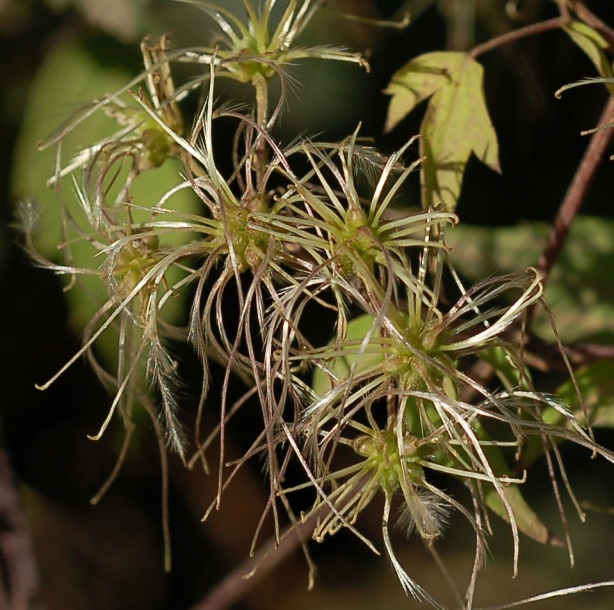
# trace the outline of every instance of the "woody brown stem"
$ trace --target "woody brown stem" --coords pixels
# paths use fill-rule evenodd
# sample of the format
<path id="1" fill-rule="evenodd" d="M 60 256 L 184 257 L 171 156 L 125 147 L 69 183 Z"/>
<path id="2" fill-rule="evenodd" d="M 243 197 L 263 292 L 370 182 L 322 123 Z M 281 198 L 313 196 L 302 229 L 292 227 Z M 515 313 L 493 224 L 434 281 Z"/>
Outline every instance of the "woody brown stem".
<path id="1" fill-rule="evenodd" d="M 0 606 L 17 610 L 44 610 L 37 568 L 29 532 L 24 508 L 6 449 L 0 445 L 0 561 L 6 582 L 0 582 Z"/>
<path id="2" fill-rule="evenodd" d="M 564 17 L 558 17 L 552 19 L 532 24 L 522 28 L 508 32 L 488 41 L 478 45 L 472 49 L 469 55 L 474 58 L 493 50 L 499 47 L 522 39 L 531 36 L 558 29 L 568 22 L 568 19 Z"/>
<path id="3" fill-rule="evenodd" d="M 545 282 L 566 240 L 572 221 L 580 210 L 597 169 L 614 134 L 614 129 L 601 129 L 594 132 L 570 186 L 560 207 L 548 240 L 546 247 L 539 260 L 537 267 Z M 610 96 L 599 121 L 600 128 L 614 121 L 614 98 Z"/>
<path id="4" fill-rule="evenodd" d="M 306 539 L 310 538 L 317 524 L 318 515 L 314 515 L 304 522 L 289 527 L 281 537 L 278 544 L 273 536 L 254 556 L 249 558 L 231 572 L 199 602 L 193 606 L 191 610 L 226 610 L 246 595 L 257 583 L 297 549 Z"/>

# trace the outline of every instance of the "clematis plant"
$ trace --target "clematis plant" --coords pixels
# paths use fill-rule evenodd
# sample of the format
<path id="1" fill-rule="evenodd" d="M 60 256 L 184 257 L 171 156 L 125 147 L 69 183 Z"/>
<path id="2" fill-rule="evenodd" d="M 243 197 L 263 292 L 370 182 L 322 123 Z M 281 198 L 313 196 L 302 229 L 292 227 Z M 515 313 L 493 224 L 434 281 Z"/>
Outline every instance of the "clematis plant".
<path id="1" fill-rule="evenodd" d="M 244 16 L 208 0 L 179 0 L 207 12 L 222 33 L 216 45 L 174 50 L 168 36 L 142 42 L 144 71 L 122 89 L 90 104 L 41 144 L 58 148 L 56 171 L 51 180 L 63 208 L 65 235 L 59 249 L 64 261 L 47 261 L 36 249 L 36 213 L 31 203 L 24 205 L 21 222 L 33 260 L 62 275 L 95 278 L 99 302 L 77 353 L 39 389 L 46 389 L 84 354 L 113 397 L 108 415 L 94 439 L 100 438 L 118 411 L 127 429 L 122 461 L 141 407 L 151 419 L 165 460 L 166 449 L 179 454 L 189 467 L 201 458 L 208 471 L 206 455 L 213 438 L 219 437 L 218 493 L 212 506 L 221 507 L 224 491 L 247 460 L 264 457 L 269 494 L 262 516 L 272 515 L 278 542 L 283 520 L 296 529 L 315 519 L 312 535 L 317 542 L 347 527 L 376 552 L 378 544 L 361 534 L 357 518 L 379 493 L 383 496 L 382 537 L 385 552 L 405 592 L 436 607 L 444 607 L 407 572 L 395 554 L 389 532 L 393 507 L 400 506 L 401 526 L 431 547 L 447 528 L 453 510 L 462 513 L 476 534 L 474 567 L 463 605 L 469 609 L 491 529 L 488 513 L 493 511 L 511 524 L 515 572 L 518 568 L 520 533 L 532 534 L 525 517 L 533 514 L 519 491 L 527 475 L 517 462 L 527 438 L 537 438 L 550 465 L 556 462 L 566 482 L 558 444 L 570 440 L 614 462 L 614 455 L 598 445 L 565 404 L 536 390 L 524 354 L 523 322 L 529 309 L 543 302 L 543 277 L 531 267 L 525 273 L 488 277 L 466 288 L 453 267 L 445 237 L 460 221 L 453 211 L 427 193 L 419 210 L 404 205 L 404 188 L 424 159 L 407 160 L 415 145 L 430 150 L 414 137 L 387 157 L 361 138 L 360 128 L 338 143 L 301 137 L 287 146 L 272 135 L 288 98 L 289 66 L 302 59 L 345 61 L 367 69 L 363 56 L 330 46 L 301 47 L 296 41 L 323 2 L 312 0 L 243 2 Z M 179 341 L 194 348 L 203 374 L 194 426 L 187 426 L 180 414 L 182 387 L 172 347 Z M 62 140 L 95 112 L 107 113 L 120 128 L 63 161 Z M 227 422 L 241 409 L 257 408 L 261 423 L 244 455 L 228 464 L 225 442 Z M 156 201 L 140 201 L 134 185 L 166 163 L 176 164 L 175 180 Z M 224 77 L 251 84 L 255 93 L 252 108 L 216 102 Z M 211 360 L 222 366 L 216 427 L 202 439 L 203 411 L 209 408 Z M 230 170 L 220 161 L 215 136 L 221 119 L 236 126 Z M 101 362 L 95 348 L 103 337 L 112 337 L 118 355 L 114 363 Z M 441 474 L 465 485 L 471 501 L 465 502 L 439 484 Z M 311 489 L 313 506 L 301 516 L 293 504 L 293 491 Z M 165 311 L 179 296 L 185 304 L 184 324 L 167 319 Z M 176 207 L 177 194 L 190 192 L 199 206 L 189 213 Z M 179 63 L 189 63 L 199 71 L 181 84 L 174 73 Z M 282 83 L 280 99 L 269 109 L 269 81 L 275 77 Z M 475 363 L 486 363 L 494 373 L 487 383 L 474 373 Z M 301 483 L 286 482 L 291 463 L 302 466 Z M 313 330 L 314 320 L 329 320 L 324 343 Z M 229 405 L 232 384 L 244 384 L 244 396 Z M 77 193 L 75 209 L 59 188 L 67 183 Z M 88 247 L 89 257 L 82 262 L 75 250 Z M 553 494 L 559 498 L 557 478 L 552 476 Z M 556 426 L 546 415 L 556 412 Z"/>

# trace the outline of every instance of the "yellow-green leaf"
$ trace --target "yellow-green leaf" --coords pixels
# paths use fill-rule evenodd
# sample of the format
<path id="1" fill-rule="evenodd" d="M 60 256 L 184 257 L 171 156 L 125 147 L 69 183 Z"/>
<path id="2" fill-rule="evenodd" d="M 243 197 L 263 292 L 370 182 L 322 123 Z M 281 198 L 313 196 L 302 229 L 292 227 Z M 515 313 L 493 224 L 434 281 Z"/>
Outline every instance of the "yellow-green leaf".
<path id="1" fill-rule="evenodd" d="M 385 127 L 387 131 L 392 129 L 421 102 L 431 97 L 421 129 L 422 141 L 421 146 L 425 160 L 422 167 L 422 179 L 426 206 L 444 204 L 449 211 L 455 209 L 460 193 L 466 164 L 472 152 L 495 171 L 499 171 L 498 146 L 497 138 L 489 116 L 484 98 L 482 66 L 466 53 L 456 52 L 435 52 L 422 55 L 409 62 L 394 74 L 386 92 L 392 95 Z"/>
<path id="2" fill-rule="evenodd" d="M 423 138 L 421 142 L 422 151 L 425 159 L 422 165 L 422 181 L 425 194 L 425 207 L 443 204 L 449 211 L 456 207 L 461 189 L 466 165 L 471 153 L 475 154 L 481 161 L 496 171 L 500 171 L 497 137 L 489 116 L 484 97 L 483 84 L 483 67 L 467 55 L 464 60 L 451 75 L 448 83 L 436 91 L 430 100 L 421 131 Z"/>
<path id="3" fill-rule="evenodd" d="M 607 41 L 594 29 L 582 22 L 576 21 L 572 21 L 563 28 L 578 47 L 584 52 L 594 65 L 601 76 L 605 78 L 613 77 L 612 69 L 605 52 L 609 45 Z M 609 91 L 614 92 L 614 85 L 608 84 Z"/>
<path id="4" fill-rule="evenodd" d="M 529 505 L 522 494 L 519 483 L 503 485 L 503 493 L 511 509 L 519 531 L 541 543 L 553 543 L 556 539 Z M 504 520 L 509 523 L 510 517 L 503 500 L 493 485 L 487 483 L 484 487 L 485 499 L 488 506 L 492 511 Z M 483 448 L 493 473 L 497 476 L 502 476 L 509 473 L 509 469 L 500 447 L 491 445 Z M 487 441 L 491 439 L 480 425 L 476 423 L 476 432 L 481 440 Z"/>
<path id="5" fill-rule="evenodd" d="M 348 355 L 335 357 L 330 364 L 331 370 L 338 380 L 343 380 L 347 379 L 356 362 L 355 374 L 356 373 L 361 373 L 381 363 L 383 359 L 383 352 L 379 350 L 375 350 L 358 356 L 359 360 L 357 364 L 356 361 L 357 355 Z M 373 326 L 374 318 L 368 314 L 363 314 L 349 322 L 348 326 L 347 337 L 347 341 L 361 341 L 369 332 Z M 316 367 L 312 381 L 312 387 L 317 394 L 321 396 L 331 389 L 330 380 L 325 372 Z"/>
<path id="6" fill-rule="evenodd" d="M 459 52 L 434 52 L 418 56 L 397 71 L 393 76 L 385 92 L 392 96 L 390 103 L 385 127 L 385 131 L 390 131 L 421 102 L 429 97 L 442 87 L 451 82 L 451 76 L 467 58 L 466 54 Z"/>

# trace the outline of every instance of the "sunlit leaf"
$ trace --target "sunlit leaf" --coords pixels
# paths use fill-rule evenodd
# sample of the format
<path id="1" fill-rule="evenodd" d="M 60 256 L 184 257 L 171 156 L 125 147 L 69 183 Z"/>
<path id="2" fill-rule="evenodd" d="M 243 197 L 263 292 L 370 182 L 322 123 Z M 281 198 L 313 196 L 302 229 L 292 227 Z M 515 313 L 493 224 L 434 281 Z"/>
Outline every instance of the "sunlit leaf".
<path id="1" fill-rule="evenodd" d="M 421 146 L 425 159 L 422 165 L 422 178 L 425 195 L 424 206 L 429 207 L 443 203 L 450 211 L 455 208 L 461 191 L 465 168 L 472 152 L 484 163 L 496 171 L 500 171 L 497 138 L 485 104 L 483 86 L 483 67 L 478 63 L 468 57 L 451 76 L 451 81 L 435 93 L 430 100 L 421 130 L 422 135 Z"/>
<path id="2" fill-rule="evenodd" d="M 430 99 L 421 128 L 421 149 L 425 159 L 422 165 L 422 180 L 425 197 L 423 204 L 427 207 L 444 204 L 449 211 L 455 208 L 460 194 L 465 168 L 471 153 L 475 154 L 481 161 L 496 171 L 500 171 L 497 139 L 484 99 L 482 66 L 467 54 L 458 52 L 436 52 L 419 56 L 395 73 L 386 91 L 392 95 L 386 123 L 386 130 L 391 130 L 424 99 Z"/>
<path id="3" fill-rule="evenodd" d="M 440 88 L 451 82 L 451 76 L 467 58 L 466 54 L 458 52 L 434 52 L 421 55 L 413 59 L 394 74 L 385 92 L 392 96 L 390 102 L 385 128 L 386 131 L 390 131 L 421 102 L 428 98 Z"/>

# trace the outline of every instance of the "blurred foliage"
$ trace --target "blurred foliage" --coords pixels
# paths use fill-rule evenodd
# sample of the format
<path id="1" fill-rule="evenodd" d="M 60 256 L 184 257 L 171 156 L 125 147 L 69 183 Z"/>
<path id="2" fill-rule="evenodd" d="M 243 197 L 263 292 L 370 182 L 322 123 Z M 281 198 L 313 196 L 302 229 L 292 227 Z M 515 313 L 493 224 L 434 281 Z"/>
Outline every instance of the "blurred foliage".
<path id="1" fill-rule="evenodd" d="M 614 360 L 604 360 L 586 366 L 577 372 L 577 380 L 581 393 L 583 405 L 579 403 L 577 392 L 571 379 L 560 386 L 557 392 L 559 396 L 569 404 L 577 413 L 581 414 L 584 407 L 591 416 L 591 424 L 596 427 L 614 427 Z"/>
<path id="2" fill-rule="evenodd" d="M 150 22 L 150 14 L 148 10 L 149 0 L 133 0 L 129 1 L 121 0 L 45 0 L 46 4 L 54 11 L 64 11 L 70 8 L 78 12 L 90 25 L 116 37 L 124 42 L 131 42 L 149 33 L 147 27 Z"/>
<path id="3" fill-rule="evenodd" d="M 608 280 L 614 264 L 614 222 L 606 218 L 581 216 L 575 219 L 563 251 L 559 257 L 546 286 L 545 298 L 555 317 L 557 330 L 562 341 L 566 343 L 595 341 L 610 345 L 614 342 L 614 284 Z M 496 270 L 506 272 L 519 271 L 535 263 L 545 246 L 550 227 L 542 223 L 525 223 L 514 227 L 483 227 L 460 224 L 450 235 L 449 242 L 455 264 L 460 272 L 467 278 L 474 280 L 487 276 Z M 552 340 L 552 330 L 549 319 L 543 311 L 536 314 L 535 331 L 544 338 Z"/>
<path id="4" fill-rule="evenodd" d="M 46 57 L 32 81 L 28 101 L 23 116 L 21 130 L 15 146 L 11 188 L 23 198 L 32 198 L 39 206 L 40 214 L 36 245 L 42 255 L 51 260 L 58 260 L 58 244 L 64 241 L 63 216 L 58 199 L 60 195 L 70 208 L 75 209 L 78 184 L 65 184 L 61 187 L 50 186 L 41 190 L 41 185 L 48 184 L 51 176 L 50 170 L 57 162 L 54 148 L 39 151 L 37 144 L 56 130 L 65 117 L 58 116 L 58 112 L 49 112 L 48 108 L 63 109 L 63 114 L 70 116 L 81 106 L 121 88 L 131 79 L 132 75 L 123 67 L 101 63 L 86 45 L 71 41 L 55 45 Z M 137 178 L 133 192 L 135 205 L 151 208 L 165 192 L 168 184 L 173 182 L 178 171 L 176 163 L 168 162 L 141 178 Z M 100 306 L 95 296 L 98 285 L 95 277 L 83 277 L 84 290 L 67 290 L 71 321 L 75 332 L 80 332 Z M 77 151 L 113 133 L 117 127 L 113 119 L 98 112 L 63 140 L 63 150 Z M 94 253 L 87 243 L 79 243 L 73 251 L 75 266 L 97 268 Z M 197 208 L 195 196 L 184 189 L 173 196 L 173 208 L 182 212 L 195 212 Z M 173 298 L 165 309 L 165 317 L 169 322 L 177 321 L 184 315 L 185 301 Z M 114 364 L 117 357 L 114 337 L 104 335 L 101 356 L 106 363 Z M 75 104 L 66 110 L 66 100 L 73 100 Z M 139 211 L 133 213 L 134 222 L 139 223 Z"/>

